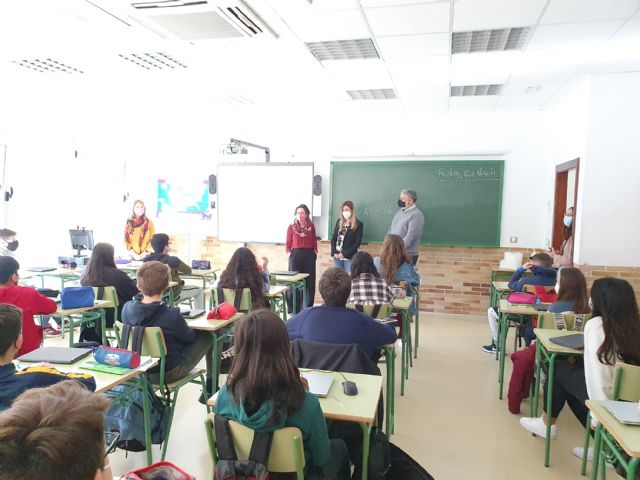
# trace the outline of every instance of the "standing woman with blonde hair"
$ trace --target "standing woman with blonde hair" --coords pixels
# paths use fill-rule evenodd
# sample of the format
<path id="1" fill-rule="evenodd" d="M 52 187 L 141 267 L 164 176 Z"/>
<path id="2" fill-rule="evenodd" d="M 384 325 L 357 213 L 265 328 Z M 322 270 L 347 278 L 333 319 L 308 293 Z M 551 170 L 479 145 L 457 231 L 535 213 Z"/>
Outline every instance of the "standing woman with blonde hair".
<path id="1" fill-rule="evenodd" d="M 142 260 L 146 253 L 152 251 L 150 241 L 155 233 L 155 228 L 152 220 L 147 217 L 145 203 L 141 200 L 136 200 L 133 205 L 132 215 L 127 220 L 125 228 L 125 246 L 131 258 L 135 260 Z"/>
<path id="2" fill-rule="evenodd" d="M 363 232 L 363 223 L 356 218 L 354 205 L 352 201 L 348 200 L 343 202 L 340 208 L 340 216 L 335 225 L 331 241 L 331 255 L 333 258 L 335 266 L 339 267 L 349 273 L 351 268 L 351 259 L 357 252 L 361 244 Z"/>

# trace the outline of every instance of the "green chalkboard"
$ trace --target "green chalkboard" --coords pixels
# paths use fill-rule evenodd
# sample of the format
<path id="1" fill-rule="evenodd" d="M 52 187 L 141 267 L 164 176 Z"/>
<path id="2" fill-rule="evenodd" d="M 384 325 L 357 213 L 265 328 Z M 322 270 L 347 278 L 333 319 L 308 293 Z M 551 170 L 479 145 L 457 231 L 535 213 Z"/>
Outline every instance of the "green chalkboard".
<path id="1" fill-rule="evenodd" d="M 504 160 L 461 161 L 337 161 L 331 163 L 331 217 L 329 223 L 329 238 L 332 233 L 341 203 L 345 200 L 352 200 L 355 204 L 357 217 L 364 222 L 364 241 L 381 242 L 386 234 L 392 219 L 398 208 L 397 203 L 402 188 L 414 188 L 418 197 L 417 206 L 425 214 L 425 225 L 422 243 L 436 245 L 500 246 L 500 226 Z"/>

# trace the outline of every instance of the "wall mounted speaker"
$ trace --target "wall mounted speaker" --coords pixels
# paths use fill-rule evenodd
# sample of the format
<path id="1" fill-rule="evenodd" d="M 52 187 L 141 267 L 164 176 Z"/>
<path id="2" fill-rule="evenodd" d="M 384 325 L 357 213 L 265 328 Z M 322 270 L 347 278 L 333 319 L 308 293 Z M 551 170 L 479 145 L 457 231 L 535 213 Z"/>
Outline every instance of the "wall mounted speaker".
<path id="1" fill-rule="evenodd" d="M 313 178 L 313 195 L 318 196 L 322 195 L 321 194 L 322 177 L 319 175 L 315 175 Z"/>
<path id="2" fill-rule="evenodd" d="M 213 175 L 209 175 L 209 193 L 212 194 L 216 194 L 217 190 L 217 182 L 216 175 L 211 174 Z"/>

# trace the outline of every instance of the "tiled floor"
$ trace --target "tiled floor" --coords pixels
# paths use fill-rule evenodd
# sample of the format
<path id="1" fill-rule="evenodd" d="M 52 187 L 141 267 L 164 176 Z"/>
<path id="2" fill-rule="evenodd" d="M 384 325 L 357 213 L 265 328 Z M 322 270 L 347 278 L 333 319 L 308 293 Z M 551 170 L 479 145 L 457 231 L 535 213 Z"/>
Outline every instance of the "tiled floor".
<path id="1" fill-rule="evenodd" d="M 532 436 L 520 427 L 517 416 L 508 412 L 505 400 L 499 401 L 497 395 L 497 363 L 492 356 L 481 352 L 480 347 L 489 337 L 486 319 L 449 316 L 424 316 L 421 325 L 421 346 L 419 356 L 411 370 L 404 397 L 399 397 L 399 384 L 396 405 L 396 433 L 391 440 L 417 459 L 437 480 L 460 479 L 575 479 L 582 478 L 579 473 L 579 460 L 571 455 L 572 447 L 581 445 L 584 431 L 567 407 L 559 419 L 559 435 L 552 445 L 551 468 L 543 466 L 543 440 Z M 211 467 L 203 424 L 206 409 L 197 402 L 198 393 L 195 387 L 188 387 L 181 395 L 168 450 L 167 460 L 176 463 L 199 480 L 211 478 Z M 114 474 L 121 474 L 144 464 L 144 454 L 129 454 L 119 451 L 111 458 Z M 523 404 L 523 412 L 527 412 L 529 406 L 526 400 Z M 508 360 L 506 378 L 510 377 L 510 362 Z M 613 472 L 608 471 L 609 478 L 617 478 Z M 158 448 L 153 453 L 158 458 Z"/>

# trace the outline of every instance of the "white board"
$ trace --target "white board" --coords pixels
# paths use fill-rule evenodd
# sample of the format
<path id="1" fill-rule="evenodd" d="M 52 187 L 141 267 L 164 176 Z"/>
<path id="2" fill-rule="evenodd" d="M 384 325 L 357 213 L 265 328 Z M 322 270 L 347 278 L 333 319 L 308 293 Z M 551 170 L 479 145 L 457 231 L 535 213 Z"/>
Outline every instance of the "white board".
<path id="1" fill-rule="evenodd" d="M 218 238 L 223 241 L 285 243 L 287 227 L 292 222 L 296 206 L 303 203 L 312 209 L 313 163 L 226 163 L 218 165 L 217 182 L 218 208 Z"/>

